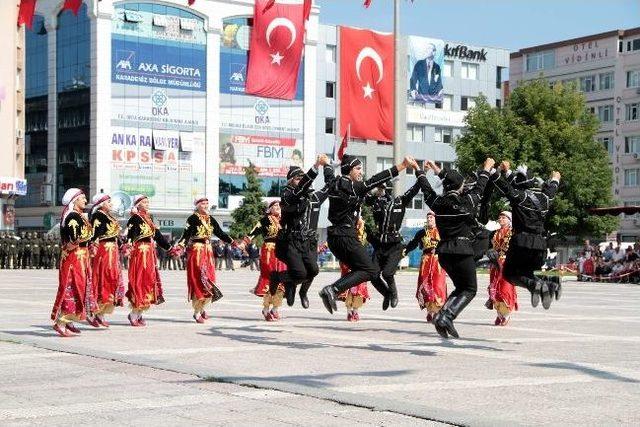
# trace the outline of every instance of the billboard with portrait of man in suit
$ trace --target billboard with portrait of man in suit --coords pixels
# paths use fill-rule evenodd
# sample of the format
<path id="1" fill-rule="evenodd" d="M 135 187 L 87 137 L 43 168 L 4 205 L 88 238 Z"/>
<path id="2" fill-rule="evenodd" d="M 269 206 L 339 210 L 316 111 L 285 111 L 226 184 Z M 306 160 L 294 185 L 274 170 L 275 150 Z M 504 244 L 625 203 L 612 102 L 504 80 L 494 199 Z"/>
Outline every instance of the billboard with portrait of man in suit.
<path id="1" fill-rule="evenodd" d="M 410 102 L 426 103 L 441 103 L 443 98 L 444 56 L 444 48 L 445 44 L 443 40 L 422 37 L 410 36 L 408 39 L 408 55 L 409 59 L 408 68 L 408 80 L 409 84 L 408 93 L 408 98 Z"/>

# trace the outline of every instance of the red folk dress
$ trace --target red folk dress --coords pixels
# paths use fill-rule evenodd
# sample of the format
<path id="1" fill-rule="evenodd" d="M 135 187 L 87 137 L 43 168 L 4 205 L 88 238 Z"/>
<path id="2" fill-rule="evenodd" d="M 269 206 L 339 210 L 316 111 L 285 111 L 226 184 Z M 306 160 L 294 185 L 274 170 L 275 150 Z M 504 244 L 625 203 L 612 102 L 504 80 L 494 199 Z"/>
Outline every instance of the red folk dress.
<path id="1" fill-rule="evenodd" d="M 102 210 L 97 210 L 92 216 L 91 221 L 93 228 L 93 236 L 92 240 L 96 246 L 95 254 L 92 259 L 92 291 L 98 306 L 97 315 L 111 314 L 116 306 L 123 306 L 125 290 L 120 261 L 120 251 L 118 240 L 121 229 L 117 219 Z"/>
<path id="2" fill-rule="evenodd" d="M 498 266 L 491 266 L 490 271 L 490 283 L 488 288 L 489 298 L 499 315 L 504 318 L 508 317 L 511 312 L 518 309 L 517 295 L 515 286 L 505 279 L 501 272 L 506 258 L 506 254 L 512 234 L 512 230 L 510 226 L 506 226 L 501 228 L 495 232 L 492 240 L 493 248 L 498 254 Z"/>
<path id="3" fill-rule="evenodd" d="M 91 279 L 91 262 L 88 246 L 93 233 L 91 225 L 84 215 L 74 210 L 66 216 L 60 228 L 62 245 L 59 273 L 59 284 L 51 315 L 51 319 L 57 323 L 66 324 L 75 321 L 81 321 L 94 314 L 97 310 L 97 306 L 92 294 Z"/>
<path id="4" fill-rule="evenodd" d="M 231 243 L 232 239 L 224 232 L 217 221 L 210 214 L 203 215 L 196 212 L 187 218 L 185 228 L 182 235 L 177 244 L 182 247 L 187 247 L 187 260 L 186 269 L 187 275 L 188 301 L 191 301 L 194 310 L 200 312 L 209 301 L 214 302 L 222 298 L 222 294 L 217 285 L 216 279 L 215 264 L 211 239 L 214 235 L 227 243 Z"/>

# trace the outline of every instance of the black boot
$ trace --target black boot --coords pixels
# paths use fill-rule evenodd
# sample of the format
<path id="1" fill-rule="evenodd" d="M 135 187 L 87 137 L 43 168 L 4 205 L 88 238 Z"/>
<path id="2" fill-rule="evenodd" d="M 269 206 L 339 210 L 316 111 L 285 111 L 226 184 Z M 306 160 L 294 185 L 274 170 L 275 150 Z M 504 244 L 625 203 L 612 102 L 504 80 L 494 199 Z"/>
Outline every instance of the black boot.
<path id="1" fill-rule="evenodd" d="M 536 275 L 536 286 L 535 288 L 538 292 L 542 300 L 543 309 L 547 310 L 549 309 L 553 298 L 552 290 L 555 289 L 555 285 L 550 281 L 548 277 L 540 275 Z M 533 294 L 532 296 L 532 304 L 533 302 Z"/>
<path id="2" fill-rule="evenodd" d="M 390 292 L 388 287 L 383 281 L 379 275 L 377 278 L 371 281 L 372 284 L 377 291 L 384 297 L 382 307 L 385 312 L 389 307 L 391 299 L 390 298 Z"/>
<path id="3" fill-rule="evenodd" d="M 299 295 L 301 303 L 303 307 L 303 308 L 308 309 L 309 307 L 309 300 L 307 294 L 312 282 L 310 280 L 302 283 L 299 291 Z"/>
<path id="4" fill-rule="evenodd" d="M 559 276 L 542 276 L 541 279 L 546 280 L 549 285 L 551 295 L 557 300 L 561 299 L 562 291 L 562 278 Z"/>
<path id="5" fill-rule="evenodd" d="M 319 294 L 326 309 L 332 314 L 337 310 L 336 298 L 339 293 L 335 288 L 333 284 L 325 287 L 319 292 Z"/>
<path id="6" fill-rule="evenodd" d="M 291 283 L 286 283 L 285 286 L 285 296 L 287 303 L 288 306 L 293 306 L 295 302 L 295 296 L 296 288 L 295 284 Z"/>
<path id="7" fill-rule="evenodd" d="M 434 320 L 434 324 L 437 326 L 437 330 L 439 334 L 438 328 L 445 329 L 448 334 L 455 338 L 459 338 L 459 335 L 453 324 L 453 320 L 457 317 L 470 302 L 474 298 L 475 294 L 462 293 L 462 294 L 455 296 L 447 301 L 438 314 L 443 313 Z"/>
<path id="8" fill-rule="evenodd" d="M 269 279 L 269 292 L 273 297 L 276 293 L 278 288 L 278 286 L 280 283 L 280 277 L 278 272 L 272 272 Z"/>
<path id="9" fill-rule="evenodd" d="M 396 286 L 394 282 L 389 282 L 391 283 L 387 283 L 389 291 L 389 295 L 390 305 L 392 308 L 396 308 L 398 304 L 399 300 L 398 299 L 398 295 Z"/>
<path id="10" fill-rule="evenodd" d="M 448 334 L 446 329 L 442 327 L 439 326 L 439 322 L 443 315 L 442 307 L 436 314 L 433 318 L 431 323 L 434 325 L 437 332 L 442 338 L 449 339 Z"/>

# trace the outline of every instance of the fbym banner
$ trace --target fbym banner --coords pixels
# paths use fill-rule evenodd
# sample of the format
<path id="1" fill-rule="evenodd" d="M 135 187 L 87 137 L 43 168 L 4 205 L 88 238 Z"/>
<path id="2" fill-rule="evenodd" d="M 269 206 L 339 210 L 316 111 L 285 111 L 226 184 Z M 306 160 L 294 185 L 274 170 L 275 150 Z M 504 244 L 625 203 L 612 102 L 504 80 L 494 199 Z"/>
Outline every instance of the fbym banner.
<path id="1" fill-rule="evenodd" d="M 221 133 L 220 138 L 220 174 L 239 175 L 244 175 L 244 168 L 252 164 L 257 165 L 259 176 L 272 177 L 285 177 L 290 165 L 303 166 L 302 140 L 291 138 L 279 138 L 249 135 L 232 135 Z"/>

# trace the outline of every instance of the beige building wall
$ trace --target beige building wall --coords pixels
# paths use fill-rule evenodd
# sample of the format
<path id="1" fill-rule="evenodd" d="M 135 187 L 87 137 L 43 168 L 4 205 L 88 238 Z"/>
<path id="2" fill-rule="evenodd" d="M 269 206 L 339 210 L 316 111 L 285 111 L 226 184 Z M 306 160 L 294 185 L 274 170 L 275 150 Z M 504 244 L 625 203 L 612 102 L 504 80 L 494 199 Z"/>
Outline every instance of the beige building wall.
<path id="1" fill-rule="evenodd" d="M 589 109 L 600 118 L 600 127 L 596 137 L 608 149 L 613 173 L 612 192 L 617 205 L 640 205 L 640 158 L 639 147 L 627 144 L 630 138 L 640 138 L 640 118 L 629 119 L 626 115 L 627 105 L 640 103 L 640 87 L 628 87 L 627 72 L 640 70 L 640 27 L 624 30 L 618 30 L 537 46 L 525 48 L 511 54 L 510 75 L 510 88 L 515 88 L 520 82 L 534 79 L 542 76 L 551 82 L 575 82 L 577 88 L 583 92 Z M 622 240 L 632 241 L 640 238 L 640 219 L 635 216 L 621 217 L 618 235 Z M 545 64 L 539 69 L 527 69 L 527 60 L 536 56 L 540 57 L 539 64 Z"/>
<path id="2" fill-rule="evenodd" d="M 18 195 L 26 190 L 26 184 L 24 180 L 24 162 L 25 156 L 24 145 L 24 65 L 25 61 L 24 52 L 24 28 L 17 28 L 17 20 L 19 0 L 3 0 L 0 4 L 0 50 L 3 56 L 0 66 L 0 150 L 1 154 L 0 159 L 0 230 L 13 230 L 14 226 L 13 202 Z"/>

